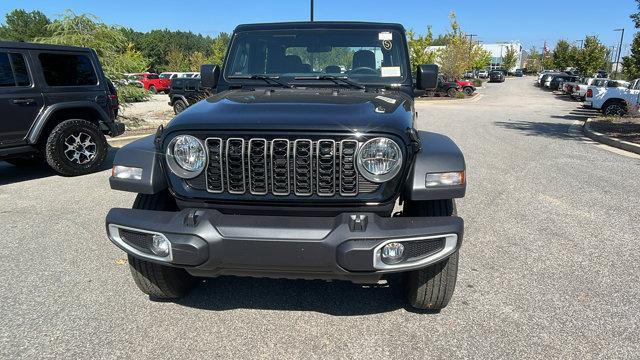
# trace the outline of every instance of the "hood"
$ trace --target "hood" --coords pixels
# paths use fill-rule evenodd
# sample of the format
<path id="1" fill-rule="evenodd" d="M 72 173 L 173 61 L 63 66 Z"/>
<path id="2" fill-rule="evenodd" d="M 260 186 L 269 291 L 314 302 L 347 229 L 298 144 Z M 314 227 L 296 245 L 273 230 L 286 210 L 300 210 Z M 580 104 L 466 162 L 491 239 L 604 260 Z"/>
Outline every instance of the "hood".
<path id="1" fill-rule="evenodd" d="M 232 90 L 221 92 L 195 104 L 175 117 L 165 128 L 169 131 L 202 130 L 320 131 L 392 133 L 406 139 L 406 131 L 413 126 L 413 100 L 402 92 L 391 91 L 365 92 L 360 90 L 323 88 L 319 89 L 268 89 L 263 88 L 252 90 Z"/>

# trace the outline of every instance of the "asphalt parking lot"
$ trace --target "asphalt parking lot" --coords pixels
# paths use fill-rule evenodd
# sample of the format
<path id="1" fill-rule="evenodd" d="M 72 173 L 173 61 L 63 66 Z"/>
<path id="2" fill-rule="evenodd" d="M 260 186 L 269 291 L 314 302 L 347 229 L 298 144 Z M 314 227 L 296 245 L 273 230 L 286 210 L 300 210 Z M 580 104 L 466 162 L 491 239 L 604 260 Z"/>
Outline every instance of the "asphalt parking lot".
<path id="1" fill-rule="evenodd" d="M 209 279 L 180 303 L 152 302 L 133 285 L 124 254 L 105 237 L 104 216 L 111 207 L 130 207 L 135 195 L 108 189 L 109 170 L 78 178 L 62 178 L 43 168 L 20 169 L 0 161 L 0 320 L 0 358 L 260 358 L 295 359 L 320 358 L 636 358 L 640 352 L 640 263 L 637 243 L 640 238 L 640 159 L 603 147 L 582 137 L 577 123 L 591 112 L 577 108 L 578 104 L 534 87 L 530 76 L 487 85 L 474 100 L 417 103 L 419 128 L 449 134 L 465 152 L 468 168 L 468 196 L 457 203 L 466 224 L 457 288 L 450 305 L 439 314 L 419 313 L 408 308 L 397 287 L 361 287 L 350 283 L 236 278 Z"/>

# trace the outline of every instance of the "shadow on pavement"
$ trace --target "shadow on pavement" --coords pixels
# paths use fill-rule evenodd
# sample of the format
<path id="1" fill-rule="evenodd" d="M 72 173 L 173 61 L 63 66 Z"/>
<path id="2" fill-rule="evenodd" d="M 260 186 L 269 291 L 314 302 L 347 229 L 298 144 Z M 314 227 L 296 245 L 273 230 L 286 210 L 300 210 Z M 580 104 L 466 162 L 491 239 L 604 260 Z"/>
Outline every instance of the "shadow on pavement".
<path id="1" fill-rule="evenodd" d="M 404 298 L 403 285 L 401 278 L 391 278 L 388 285 L 359 285 L 344 281 L 336 281 L 328 282 L 322 281 L 251 278 L 226 276 L 204 280 L 190 295 L 176 302 L 180 305 L 206 310 L 219 311 L 238 309 L 250 309 L 300 311 L 312 311 L 337 316 L 353 316 L 382 313 L 403 309 L 414 312 L 420 312 L 410 307 Z M 427 314 L 434 312 L 423 312 Z"/>
<path id="2" fill-rule="evenodd" d="M 552 138 L 572 140 L 581 140 L 570 134 L 571 123 L 551 123 L 545 122 L 523 121 L 503 122 L 505 121 L 495 121 L 494 125 L 510 130 L 519 131 L 523 133 L 527 136 L 540 136 Z"/>
<path id="3" fill-rule="evenodd" d="M 3 161 L 0 161 L 0 186 L 10 184 L 26 181 L 39 179 L 54 176 L 58 176 L 58 174 L 51 170 L 44 161 L 42 163 L 31 166 L 15 166 Z M 118 148 L 110 148 L 103 166 L 95 172 L 103 171 L 111 168 L 113 163 L 114 158 Z"/>

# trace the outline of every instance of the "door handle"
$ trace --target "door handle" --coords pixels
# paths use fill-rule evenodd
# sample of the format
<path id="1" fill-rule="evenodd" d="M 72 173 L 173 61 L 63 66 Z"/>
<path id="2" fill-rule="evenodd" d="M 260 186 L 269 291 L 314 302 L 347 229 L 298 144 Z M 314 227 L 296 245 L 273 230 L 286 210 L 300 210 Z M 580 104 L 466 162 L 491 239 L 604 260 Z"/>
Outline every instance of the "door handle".
<path id="1" fill-rule="evenodd" d="M 31 98 L 27 98 L 25 99 L 13 99 L 12 102 L 13 104 L 20 105 L 30 105 L 35 103 L 35 99 Z"/>

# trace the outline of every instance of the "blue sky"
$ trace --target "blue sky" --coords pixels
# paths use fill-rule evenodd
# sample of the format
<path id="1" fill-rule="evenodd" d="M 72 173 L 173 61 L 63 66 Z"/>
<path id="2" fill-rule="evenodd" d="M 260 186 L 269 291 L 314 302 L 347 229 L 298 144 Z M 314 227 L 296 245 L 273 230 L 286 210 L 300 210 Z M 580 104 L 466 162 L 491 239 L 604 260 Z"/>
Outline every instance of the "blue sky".
<path id="1" fill-rule="evenodd" d="M 423 33 L 427 25 L 432 25 L 435 34 L 445 32 L 448 26 L 448 13 L 454 10 L 464 31 L 479 35 L 479 39 L 486 43 L 519 40 L 528 48 L 533 45 L 540 49 L 546 40 L 552 47 L 560 37 L 571 41 L 583 39 L 585 35 L 596 35 L 609 46 L 619 43 L 619 34 L 611 30 L 624 27 L 626 31 L 623 45 L 628 48 L 635 30 L 629 15 L 636 11 L 636 0 L 580 0 L 576 1 L 554 0 L 515 1 L 509 0 L 479 1 L 475 0 L 407 0 L 403 1 L 373 0 L 315 0 L 315 20 L 348 20 L 398 22 L 409 28 Z M 309 0 L 223 0 L 157 1 L 121 0 L 91 1 L 77 0 L 56 1 L 1 0 L 0 5 L 1 20 L 12 9 L 40 10 L 50 17 L 54 17 L 67 9 L 80 13 L 92 13 L 108 23 L 130 27 L 142 31 L 158 28 L 189 31 L 210 35 L 214 35 L 222 31 L 231 32 L 236 25 L 241 23 L 307 20 L 309 15 Z M 529 10 L 525 11 L 520 4 L 526 4 Z"/>

